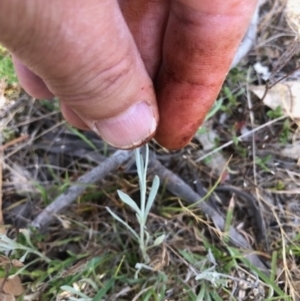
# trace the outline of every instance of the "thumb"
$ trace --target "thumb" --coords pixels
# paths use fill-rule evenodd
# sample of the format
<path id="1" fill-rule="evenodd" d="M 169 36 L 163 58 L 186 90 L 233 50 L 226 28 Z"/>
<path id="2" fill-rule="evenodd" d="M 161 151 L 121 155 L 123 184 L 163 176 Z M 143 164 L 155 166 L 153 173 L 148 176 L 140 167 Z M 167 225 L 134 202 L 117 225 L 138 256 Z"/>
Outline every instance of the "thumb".
<path id="1" fill-rule="evenodd" d="M 1 9 L 0 16 L 0 40 L 36 77 L 51 93 L 59 98 L 64 108 L 64 112 L 70 110 L 69 114 L 65 114 L 71 123 L 78 123 L 78 119 L 100 135 L 105 140 L 110 144 L 119 148 L 132 148 L 143 143 L 154 135 L 158 121 L 158 114 L 153 86 L 143 64 L 132 37 L 123 18 L 116 0 L 92 0 L 84 1 L 76 0 L 28 1 L 12 0 L 8 1 L 0 0 Z M 9 20 L 4 21 L 2 16 L 10 16 Z"/>

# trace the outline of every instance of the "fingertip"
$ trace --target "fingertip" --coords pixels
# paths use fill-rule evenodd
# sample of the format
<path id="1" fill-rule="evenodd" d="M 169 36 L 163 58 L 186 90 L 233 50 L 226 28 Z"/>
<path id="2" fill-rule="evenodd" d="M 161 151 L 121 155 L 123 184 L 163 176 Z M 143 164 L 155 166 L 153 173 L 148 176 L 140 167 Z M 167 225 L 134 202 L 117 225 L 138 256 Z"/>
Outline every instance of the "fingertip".
<path id="1" fill-rule="evenodd" d="M 65 104 L 61 102 L 60 101 L 60 106 L 61 112 L 63 116 L 67 121 L 68 123 L 77 128 L 83 130 L 91 130 L 88 126 L 70 107 Z"/>
<path id="2" fill-rule="evenodd" d="M 38 99 L 46 99 L 54 97 L 54 96 L 50 91 L 42 79 L 30 70 L 18 59 L 14 56 L 12 58 L 16 73 L 19 80 L 20 84 L 25 91 L 32 96 Z"/>
<path id="3" fill-rule="evenodd" d="M 156 80 L 156 92 L 161 120 L 159 124 L 155 138 L 159 144 L 169 149 L 179 149 L 185 146 L 193 137 L 195 133 L 204 120 L 207 113 L 217 97 L 227 74 L 236 51 L 251 19 L 251 15 L 255 8 L 257 0 L 242 1 L 230 0 L 221 2 L 217 0 L 208 1 L 190 0 L 172 1 L 172 7 L 165 35 L 162 64 Z"/>
<path id="4" fill-rule="evenodd" d="M 179 85 L 173 83 L 168 85 L 164 80 L 158 90 L 158 95 L 159 109 L 161 118 L 154 138 L 160 145 L 170 150 L 177 150 L 186 146 L 192 139 L 195 133 L 199 128 L 203 122 L 212 104 L 216 97 L 216 94 L 213 95 L 206 89 L 191 87 L 188 83 Z"/>
<path id="5" fill-rule="evenodd" d="M 157 119 L 151 107 L 144 101 L 142 101 L 130 107 L 126 110 L 120 114 L 111 118 L 101 120 L 95 123 L 95 126 L 100 136 L 106 141 L 113 146 L 124 149 L 129 149 L 137 147 L 144 143 L 153 137 L 156 130 L 157 124 Z"/>

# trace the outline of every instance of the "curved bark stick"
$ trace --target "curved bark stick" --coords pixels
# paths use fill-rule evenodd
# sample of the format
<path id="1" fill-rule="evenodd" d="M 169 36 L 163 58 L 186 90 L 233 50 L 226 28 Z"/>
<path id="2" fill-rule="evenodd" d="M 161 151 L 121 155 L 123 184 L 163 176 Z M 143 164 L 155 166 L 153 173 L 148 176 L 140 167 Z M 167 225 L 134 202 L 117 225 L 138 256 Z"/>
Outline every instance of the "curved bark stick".
<path id="1" fill-rule="evenodd" d="M 49 224 L 55 215 L 61 212 L 73 203 L 88 187 L 88 185 L 93 184 L 108 175 L 112 171 L 117 168 L 123 163 L 131 157 L 132 153 L 131 151 L 118 150 L 110 157 L 87 173 L 80 177 L 79 176 L 78 182 L 74 184 L 62 194 L 59 196 L 49 205 L 34 219 L 30 225 L 31 226 L 39 229 L 43 228 L 48 224 Z"/>

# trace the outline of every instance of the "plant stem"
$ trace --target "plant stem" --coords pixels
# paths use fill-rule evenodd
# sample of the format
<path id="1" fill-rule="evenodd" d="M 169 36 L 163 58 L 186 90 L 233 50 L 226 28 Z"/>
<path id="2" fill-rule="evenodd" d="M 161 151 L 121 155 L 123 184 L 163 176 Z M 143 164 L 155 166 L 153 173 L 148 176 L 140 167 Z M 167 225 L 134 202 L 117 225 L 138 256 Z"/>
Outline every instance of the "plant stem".
<path id="1" fill-rule="evenodd" d="M 136 159 L 136 164 L 140 165 L 141 174 L 139 176 L 140 188 L 141 207 L 141 212 L 140 233 L 140 248 L 145 262 L 149 262 L 149 259 L 146 252 L 145 237 L 146 216 L 145 215 L 146 201 L 146 197 L 147 189 L 146 191 L 147 179 L 147 170 L 149 155 L 149 148 L 147 144 L 146 147 L 145 160 L 141 160 L 141 147 L 136 150 L 135 149 Z M 144 166 L 142 166 L 142 162 L 144 162 Z"/>

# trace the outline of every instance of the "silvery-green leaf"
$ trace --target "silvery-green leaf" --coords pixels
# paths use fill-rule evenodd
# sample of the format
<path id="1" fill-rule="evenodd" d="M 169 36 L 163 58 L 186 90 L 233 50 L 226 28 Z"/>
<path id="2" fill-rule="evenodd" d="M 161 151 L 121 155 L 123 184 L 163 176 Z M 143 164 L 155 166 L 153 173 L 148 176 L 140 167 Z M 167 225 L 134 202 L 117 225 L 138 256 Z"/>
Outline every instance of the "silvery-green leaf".
<path id="1" fill-rule="evenodd" d="M 106 209 L 114 218 L 125 226 L 128 228 L 126 229 L 129 229 L 136 239 L 139 241 L 139 237 L 137 233 L 124 221 L 117 215 L 113 212 L 111 211 L 109 207 L 106 207 Z"/>
<path id="2" fill-rule="evenodd" d="M 27 250 L 26 253 L 19 259 L 21 262 L 25 262 L 27 256 L 29 252 Z"/>
<path id="3" fill-rule="evenodd" d="M 199 293 L 197 297 L 196 301 L 203 301 L 205 296 L 206 288 L 206 286 L 204 285 L 202 285 Z"/>
<path id="4" fill-rule="evenodd" d="M 72 287 L 65 285 L 66 286 L 61 286 L 61 289 L 64 291 L 66 291 L 72 294 L 77 295 L 81 297 L 86 299 L 87 300 L 93 300 L 87 296 L 83 293 L 78 290 L 77 290 Z"/>
<path id="5" fill-rule="evenodd" d="M 141 167 L 142 173 L 143 175 L 144 173 L 144 166 L 145 168 L 144 162 L 144 158 L 141 152 L 141 149 L 139 149 L 140 157 L 139 162 Z"/>
<path id="6" fill-rule="evenodd" d="M 204 279 L 210 281 L 213 279 L 218 278 L 219 278 L 223 275 L 215 271 L 215 266 L 213 266 L 205 270 L 198 274 L 195 278 L 197 280 Z"/>
<path id="7" fill-rule="evenodd" d="M 167 235 L 163 234 L 162 235 L 156 238 L 154 242 L 153 246 L 157 246 L 161 244 L 164 240 L 166 236 Z"/>
<path id="8" fill-rule="evenodd" d="M 3 243 L 0 242 L 0 252 L 2 252 L 6 250 L 14 250 L 15 249 L 14 246 L 11 246 L 7 244 Z"/>
<path id="9" fill-rule="evenodd" d="M 209 247 L 207 257 L 211 263 L 215 266 L 217 265 L 217 263 L 213 254 L 210 248 Z"/>
<path id="10" fill-rule="evenodd" d="M 208 292 L 206 301 L 212 301 L 211 296 Z"/>
<path id="11" fill-rule="evenodd" d="M 136 215 L 136 217 L 139 224 L 141 225 L 142 223 L 142 219 L 141 214 L 140 216 L 137 212 Z"/>
<path id="12" fill-rule="evenodd" d="M 1 248 L 8 249 L 16 248 L 20 247 L 18 246 L 19 244 L 5 235 L 1 235 L 0 238 L 0 251 L 1 249 Z"/>
<path id="13" fill-rule="evenodd" d="M 140 265 L 142 264 L 138 263 L 135 265 L 135 267 L 136 271 L 134 277 L 134 279 L 138 279 L 138 277 L 139 273 L 142 268 Z"/>
<path id="14" fill-rule="evenodd" d="M 153 268 L 150 266 L 143 263 L 136 263 L 135 268 L 136 270 L 134 278 L 137 279 L 138 279 L 139 272 L 143 269 L 145 269 L 149 271 L 153 271 Z"/>
<path id="15" fill-rule="evenodd" d="M 139 214 L 140 214 L 140 210 L 137 205 L 135 201 L 129 196 L 120 190 L 117 190 L 117 192 L 120 198 L 123 202 L 129 206 L 136 212 Z"/>
<path id="16" fill-rule="evenodd" d="M 145 216 L 147 217 L 149 213 L 155 199 L 155 197 L 156 197 L 160 182 L 159 178 L 156 174 L 153 180 L 152 186 L 150 190 L 145 211 Z"/>
<path id="17" fill-rule="evenodd" d="M 21 229 L 20 231 L 23 235 L 25 238 L 28 245 L 34 249 L 34 245 L 33 247 L 30 237 L 30 233 L 29 230 L 25 229 Z"/>
<path id="18" fill-rule="evenodd" d="M 140 148 L 137 148 L 135 151 L 135 155 L 137 171 L 139 179 L 140 180 L 142 179 L 143 175 L 143 160 L 140 153 Z"/>
<path id="19" fill-rule="evenodd" d="M 145 157 L 144 170 L 147 171 L 148 164 L 149 158 L 149 148 L 148 144 L 146 144 L 145 149 Z"/>
<path id="20" fill-rule="evenodd" d="M 82 278 L 78 281 L 81 283 L 88 283 L 96 292 L 99 288 L 98 286 L 92 279 L 88 278 Z"/>
<path id="21" fill-rule="evenodd" d="M 146 229 L 144 230 L 145 232 L 145 237 L 146 235 L 145 244 L 147 246 L 150 240 L 150 235 Z"/>

